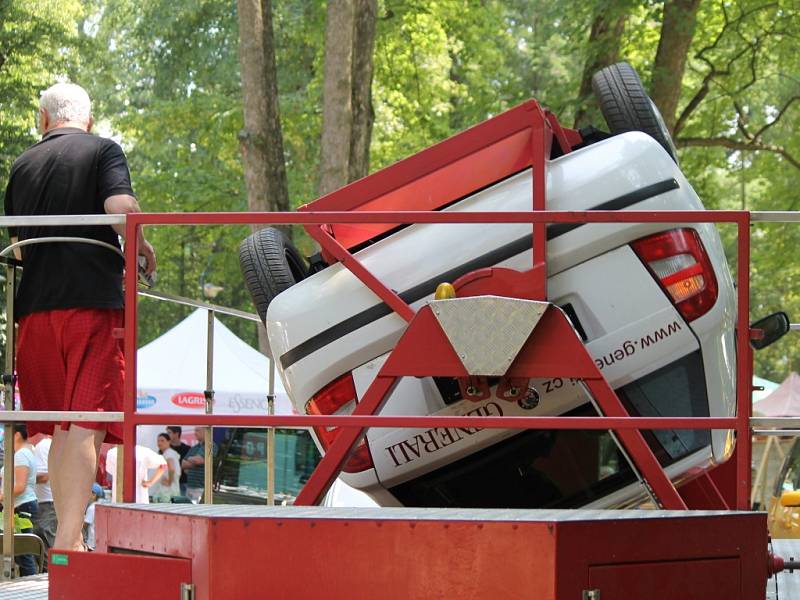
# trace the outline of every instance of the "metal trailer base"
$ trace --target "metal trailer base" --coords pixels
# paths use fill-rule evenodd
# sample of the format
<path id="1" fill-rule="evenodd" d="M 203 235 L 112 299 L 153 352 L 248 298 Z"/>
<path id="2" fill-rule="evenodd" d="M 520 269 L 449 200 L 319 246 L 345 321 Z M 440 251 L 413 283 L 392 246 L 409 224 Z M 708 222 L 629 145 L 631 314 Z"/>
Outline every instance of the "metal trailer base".
<path id="1" fill-rule="evenodd" d="M 343 508 L 181 505 L 99 505 L 97 511 L 98 553 L 70 553 L 50 559 L 50 598 L 67 600 L 110 596 L 116 600 L 156 598 L 235 599 L 403 599 L 454 598 L 650 600 L 764 599 L 767 568 L 766 514 L 728 511 L 492 510 L 479 509 Z M 158 592 L 147 591 L 156 581 Z"/>

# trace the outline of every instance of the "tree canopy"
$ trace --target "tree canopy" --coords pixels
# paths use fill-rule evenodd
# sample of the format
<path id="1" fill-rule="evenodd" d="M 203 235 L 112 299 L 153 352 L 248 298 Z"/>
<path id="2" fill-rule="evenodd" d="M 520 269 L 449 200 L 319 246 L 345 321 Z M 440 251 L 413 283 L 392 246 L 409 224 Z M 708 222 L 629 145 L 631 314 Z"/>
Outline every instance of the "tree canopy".
<path id="1" fill-rule="evenodd" d="M 794 191 L 800 187 L 800 132 L 794 127 L 800 114 L 800 55 L 795 51 L 800 30 L 800 6 L 793 0 L 593 0 L 577 3 L 560 0 L 378 0 L 373 59 L 370 171 L 381 168 L 534 96 L 570 126 L 577 117 L 604 127 L 595 107 L 582 96 L 586 72 L 606 55 L 629 61 L 670 108 L 682 168 L 708 208 L 800 209 Z M 134 185 L 144 211 L 242 211 L 247 207 L 239 138 L 244 126 L 236 3 L 225 0 L 57 0 L 8 0 L 0 5 L 0 184 L 3 190 L 12 159 L 34 140 L 37 94 L 56 79 L 71 79 L 87 88 L 93 97 L 101 132 L 119 139 L 129 158 Z M 293 208 L 315 198 L 319 184 L 327 4 L 321 0 L 271 0 L 280 117 L 289 199 Z M 238 268 L 236 246 L 250 231 L 245 227 L 162 227 L 149 234 L 159 252 L 159 288 L 199 299 L 204 282 L 224 287 L 215 301 L 252 311 Z M 800 295 L 793 285 L 800 272 L 792 251 L 800 241 L 800 233 L 794 225 L 758 225 L 753 228 L 752 317 L 780 309 L 800 315 Z M 759 375 L 779 379 L 800 366 L 800 350 L 791 337 L 757 355 Z M 185 309 L 144 300 L 141 305 L 140 340 L 147 341 L 173 324 Z M 684 64 L 673 90 L 661 64 Z M 735 231 L 722 227 L 726 246 L 735 267 Z M 252 324 L 232 322 L 236 332 L 254 341 Z M 685 56 L 668 56 L 661 40 L 672 41 Z M 298 231 L 294 241 L 310 254 L 311 242 Z"/>

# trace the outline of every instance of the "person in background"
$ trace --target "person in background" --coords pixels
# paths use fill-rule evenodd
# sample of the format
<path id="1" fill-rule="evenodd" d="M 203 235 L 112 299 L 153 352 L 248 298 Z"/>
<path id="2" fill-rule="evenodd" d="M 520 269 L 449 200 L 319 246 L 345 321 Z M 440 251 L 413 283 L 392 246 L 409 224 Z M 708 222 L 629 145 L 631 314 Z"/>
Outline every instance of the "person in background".
<path id="1" fill-rule="evenodd" d="M 167 470 L 151 489 L 151 495 L 155 502 L 170 502 L 172 498 L 181 495 L 179 484 L 179 480 L 182 473 L 180 455 L 170 446 L 170 435 L 166 432 L 158 434 L 157 443 L 159 449 L 159 453 L 163 456 L 167 464 Z"/>
<path id="2" fill-rule="evenodd" d="M 84 527 L 83 531 L 85 544 L 90 551 L 94 550 L 96 545 L 95 528 L 95 503 L 103 499 L 105 495 L 103 488 L 98 483 L 93 483 L 91 491 L 91 496 L 84 517 Z"/>
<path id="3" fill-rule="evenodd" d="M 179 426 L 168 426 L 166 429 L 170 437 L 170 445 L 172 449 L 178 453 L 181 461 L 185 458 L 190 449 L 189 445 L 182 441 L 181 437 L 182 433 L 182 428 Z M 179 480 L 179 488 L 181 496 L 186 496 L 186 488 L 187 474 L 182 469 Z"/>
<path id="4" fill-rule="evenodd" d="M 149 503 L 149 489 L 160 479 L 167 469 L 167 465 L 164 457 L 147 447 L 136 445 L 136 479 L 137 485 L 135 497 L 135 503 Z M 118 483 L 122 476 L 122 464 L 117 463 L 117 445 L 109 450 L 106 459 L 106 471 L 112 478 L 112 500 L 117 499 L 116 491 Z M 154 474 L 148 477 L 149 470 L 155 470 Z"/>
<path id="5" fill-rule="evenodd" d="M 38 514 L 38 504 L 34 488 L 36 481 L 37 463 L 32 446 L 28 441 L 28 435 L 27 426 L 23 423 L 14 423 L 14 439 L 13 500 L 14 512 L 35 521 Z M 16 557 L 16 562 L 19 566 L 21 576 L 35 575 L 37 570 L 34 555 L 22 555 Z M 2 496 L 2 489 L 0 489 L 0 500 L 4 505 L 4 509 L 8 508 L 8 504 Z M 23 528 L 20 533 L 33 533 L 33 528 Z M 3 468 L 0 472 L 5 477 L 5 469 Z"/>
<path id="6" fill-rule="evenodd" d="M 54 506 L 52 491 L 49 481 L 48 458 L 52 440 L 49 436 L 44 436 L 34 447 L 34 452 L 37 462 L 37 470 L 35 491 L 38 503 L 38 516 L 33 522 L 34 527 L 33 532 L 41 538 L 45 545 L 45 553 L 43 571 L 47 571 L 47 551 L 53 546 L 57 528 L 57 518 Z"/>
<path id="7" fill-rule="evenodd" d="M 196 427 L 194 432 L 198 443 L 192 447 L 181 462 L 181 467 L 187 474 L 187 495 L 193 503 L 198 503 L 203 496 L 205 476 L 204 472 L 205 458 L 205 428 L 201 427 Z M 215 456 L 217 452 L 216 444 L 212 444 L 212 456 Z"/>

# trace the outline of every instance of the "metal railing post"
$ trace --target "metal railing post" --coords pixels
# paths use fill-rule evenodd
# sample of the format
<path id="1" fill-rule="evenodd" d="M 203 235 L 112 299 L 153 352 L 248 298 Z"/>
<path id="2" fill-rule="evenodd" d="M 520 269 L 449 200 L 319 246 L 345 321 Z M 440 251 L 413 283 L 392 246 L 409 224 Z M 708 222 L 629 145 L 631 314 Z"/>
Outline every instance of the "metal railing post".
<path id="1" fill-rule="evenodd" d="M 207 353 L 205 403 L 205 414 L 209 415 L 213 414 L 214 393 L 213 388 L 213 358 L 214 328 L 215 314 L 213 310 L 208 309 L 207 334 Z M 204 488 L 203 503 L 213 504 L 213 447 L 214 443 L 213 438 L 213 427 L 209 426 L 205 428 L 204 457 Z"/>
<path id="2" fill-rule="evenodd" d="M 752 473 L 752 432 L 750 421 L 752 410 L 752 351 L 750 345 L 749 287 L 750 281 L 750 213 L 745 213 L 737 223 L 738 247 L 737 276 L 738 305 L 737 326 L 737 378 L 736 383 L 737 415 L 736 442 L 737 446 L 736 483 L 736 510 L 749 510 Z"/>
<path id="3" fill-rule="evenodd" d="M 2 580 L 13 579 L 15 574 L 14 549 L 14 513 L 13 508 L 14 502 L 13 495 L 14 473 L 14 422 L 4 422 L 4 465 L 11 468 L 4 468 L 5 476 L 3 480 L 4 511 L 3 516 L 3 559 Z M 6 268 L 6 343 L 5 372 L 3 377 L 4 389 L 4 410 L 9 411 L 14 411 L 15 369 L 15 327 L 14 314 L 15 282 L 16 268 L 9 264 Z"/>
<path id="4" fill-rule="evenodd" d="M 125 502 L 135 502 L 137 486 L 136 477 L 136 446 L 137 426 L 135 421 L 137 389 L 137 310 L 138 256 L 137 242 L 140 225 L 136 219 L 137 215 L 133 213 L 126 216 L 125 225 L 125 267 L 124 342 L 125 376 L 123 403 L 123 449 L 122 456 L 118 456 L 118 464 L 122 465 L 122 475 L 119 479 L 123 484 L 123 498 Z"/>
<path id="5" fill-rule="evenodd" d="M 275 481 L 275 426 L 269 426 L 267 433 L 267 503 L 270 507 L 274 505 Z M 272 417 L 275 413 L 275 392 L 274 388 L 275 380 L 275 366 L 274 361 L 270 356 L 269 361 L 269 378 L 267 402 L 268 415 Z"/>

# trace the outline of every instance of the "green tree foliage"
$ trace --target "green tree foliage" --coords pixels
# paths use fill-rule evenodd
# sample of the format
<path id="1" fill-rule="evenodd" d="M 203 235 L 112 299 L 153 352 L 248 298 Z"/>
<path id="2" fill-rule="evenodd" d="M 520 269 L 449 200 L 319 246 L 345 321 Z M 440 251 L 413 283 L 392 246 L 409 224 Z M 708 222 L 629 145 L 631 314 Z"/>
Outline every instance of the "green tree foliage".
<path id="1" fill-rule="evenodd" d="M 74 77 L 92 92 L 102 131 L 119 138 L 129 156 L 135 189 L 147 211 L 240 211 L 246 207 L 238 138 L 242 123 L 236 4 L 226 0 L 60 0 L 10 0 L 0 5 L 0 176 L 5 178 L 12 158 L 33 139 L 36 94 L 58 76 Z M 566 125 L 574 120 L 584 66 L 592 50 L 589 31 L 599 13 L 625 16 L 619 55 L 636 67 L 646 85 L 650 80 L 662 25 L 663 1 L 599 0 L 578 3 L 556 0 L 379 0 L 374 62 L 373 100 L 376 116 L 372 139 L 371 170 L 383 167 L 533 96 L 553 110 Z M 800 6 L 791 0 L 706 0 L 701 3 L 678 104 L 676 134 L 682 168 L 708 207 L 771 210 L 800 210 L 795 190 L 800 189 L 800 136 L 795 127 L 800 109 L 800 59 L 794 42 L 800 33 Z M 290 196 L 293 207 L 313 200 L 317 185 L 326 4 L 323 0 L 273 0 L 281 116 Z M 225 287 L 215 301 L 252 311 L 239 274 L 235 249 L 248 230 L 242 227 L 160 227 L 149 233 L 159 250 L 159 289 L 200 299 L 202 284 L 210 282 Z M 800 244 L 800 231 L 793 225 L 753 226 L 752 307 L 754 318 L 783 307 L 800 316 L 800 296 L 794 289 L 800 270 L 791 251 Z M 758 372 L 778 380 L 800 365 L 800 348 L 791 337 L 757 356 Z M 186 310 L 147 300 L 141 303 L 140 337 L 147 341 L 173 324 Z M 735 236 L 730 226 L 721 230 L 735 268 Z M 310 241 L 298 228 L 296 239 L 304 252 L 314 251 Z M 254 328 L 238 321 L 236 331 L 254 341 Z M 594 125 L 604 126 L 597 112 L 589 113 Z"/>
<path id="2" fill-rule="evenodd" d="M 57 3 L 46 0 L 3 0 L 0 4 L 0 194 L 4 195 L 8 173 L 17 155 L 36 140 L 38 93 L 53 83 L 56 78 L 64 78 L 72 71 L 78 60 L 79 27 L 84 17 L 84 10 L 79 0 L 65 0 Z"/>

